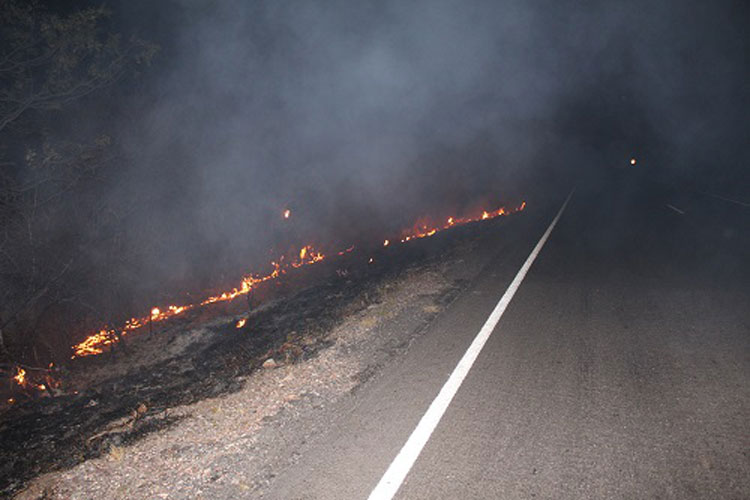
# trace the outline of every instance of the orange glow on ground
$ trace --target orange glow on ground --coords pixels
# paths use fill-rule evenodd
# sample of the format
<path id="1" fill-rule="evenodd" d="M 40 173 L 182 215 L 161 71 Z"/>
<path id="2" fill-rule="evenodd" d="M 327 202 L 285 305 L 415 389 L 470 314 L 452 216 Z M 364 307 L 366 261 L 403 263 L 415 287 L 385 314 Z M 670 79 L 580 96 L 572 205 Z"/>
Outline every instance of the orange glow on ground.
<path id="1" fill-rule="evenodd" d="M 102 354 L 107 347 L 119 341 L 121 337 L 152 323 L 164 321 L 194 309 L 216 303 L 229 301 L 246 294 L 262 283 L 276 279 L 290 270 L 324 261 L 328 257 L 309 244 L 301 247 L 296 259 L 286 260 L 282 257 L 271 263 L 272 270 L 264 275 L 250 275 L 243 277 L 239 287 L 206 298 L 196 303 L 179 305 L 170 305 L 164 308 L 153 307 L 148 316 L 130 318 L 117 330 L 111 327 L 105 327 L 90 335 L 81 342 L 73 346 L 73 358 Z M 474 222 L 491 219 L 524 210 L 526 206 L 525 200 L 521 205 L 514 209 L 507 210 L 503 207 L 492 211 L 483 211 L 476 217 L 449 217 L 444 224 L 436 226 L 422 224 L 403 231 L 401 236 L 398 240 L 385 239 L 382 247 L 389 247 L 394 241 L 403 243 L 432 236 L 443 230 Z M 342 256 L 356 250 L 353 245 L 346 249 L 332 254 Z M 283 214 L 285 219 L 290 217 L 291 211 L 287 208 Z M 245 325 L 246 319 L 237 322 L 237 329 Z M 368 262 L 373 263 L 374 259 L 370 258 Z"/>

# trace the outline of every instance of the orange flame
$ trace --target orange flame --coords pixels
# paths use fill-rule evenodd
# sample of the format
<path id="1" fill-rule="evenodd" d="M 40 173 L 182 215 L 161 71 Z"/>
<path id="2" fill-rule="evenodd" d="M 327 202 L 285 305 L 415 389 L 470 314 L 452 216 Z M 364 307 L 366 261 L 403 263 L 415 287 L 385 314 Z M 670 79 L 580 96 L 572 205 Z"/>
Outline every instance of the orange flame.
<path id="1" fill-rule="evenodd" d="M 403 243 L 413 240 L 432 236 L 438 232 L 457 226 L 479 221 L 492 219 L 512 213 L 523 211 L 527 205 L 524 200 L 518 208 L 508 211 L 503 207 L 493 211 L 483 211 L 479 217 L 463 217 L 459 218 L 453 217 L 449 217 L 444 225 L 440 226 L 432 227 L 425 225 L 418 226 L 402 233 L 400 242 Z"/>
<path id="2" fill-rule="evenodd" d="M 239 287 L 214 296 L 210 296 L 197 303 L 181 305 L 170 305 L 164 310 L 153 306 L 149 316 L 129 318 L 120 330 L 122 336 L 139 329 L 151 322 L 161 322 L 196 308 L 220 302 L 230 301 L 242 295 L 246 295 L 261 283 L 274 280 L 289 270 L 317 263 L 326 259 L 326 255 L 314 249 L 312 245 L 305 245 L 299 250 L 298 259 L 284 263 L 284 257 L 271 262 L 272 271 L 264 276 L 250 275 L 243 277 Z M 443 230 L 473 222 L 490 219 L 524 210 L 526 204 L 525 200 L 519 207 L 508 212 L 502 207 L 494 211 L 483 211 L 479 217 L 449 217 L 444 225 L 432 227 L 423 224 L 417 228 L 403 232 L 399 242 L 404 243 L 413 240 L 432 236 Z M 90 335 L 81 342 L 73 346 L 73 358 L 102 354 L 105 348 L 117 342 L 118 338 L 113 328 L 106 327 Z M 335 255 L 342 256 L 356 250 L 353 245 L 337 253 Z M 282 215 L 287 220 L 291 215 L 291 209 L 286 209 Z M 393 242 L 386 238 L 382 246 L 388 246 Z M 374 258 L 369 258 L 369 263 L 374 262 Z"/>
<path id="3" fill-rule="evenodd" d="M 247 320 L 246 318 L 242 318 L 236 323 L 236 327 L 237 329 L 241 328 L 246 324 Z"/>
<path id="4" fill-rule="evenodd" d="M 26 376 L 26 372 L 23 368 L 19 367 L 17 367 L 17 373 L 13 378 L 16 382 L 19 385 L 23 387 L 26 386 L 27 382 Z"/>
<path id="5" fill-rule="evenodd" d="M 307 245 L 302 247 L 299 253 L 299 260 L 290 264 L 294 268 L 298 268 L 302 266 L 314 263 L 325 259 L 325 255 L 320 252 L 316 251 L 311 245 Z"/>

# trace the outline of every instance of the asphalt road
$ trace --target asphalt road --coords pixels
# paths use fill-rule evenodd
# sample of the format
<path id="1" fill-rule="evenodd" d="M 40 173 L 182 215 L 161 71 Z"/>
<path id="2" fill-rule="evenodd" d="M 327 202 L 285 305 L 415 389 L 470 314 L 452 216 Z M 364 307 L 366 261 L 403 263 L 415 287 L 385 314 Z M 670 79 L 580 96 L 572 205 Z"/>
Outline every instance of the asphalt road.
<path id="1" fill-rule="evenodd" d="M 407 499 L 500 498 L 750 498 L 750 208 L 694 192 L 654 185 L 623 171 L 579 186 L 569 205 L 395 497 Z M 346 499 L 367 498 L 426 411 L 562 203 L 563 194 L 544 207 L 537 202 L 497 255 L 471 286 L 448 307 L 404 355 L 367 384 L 341 409 L 326 431 L 300 446 L 298 462 L 274 480 L 271 497 L 283 499 Z"/>

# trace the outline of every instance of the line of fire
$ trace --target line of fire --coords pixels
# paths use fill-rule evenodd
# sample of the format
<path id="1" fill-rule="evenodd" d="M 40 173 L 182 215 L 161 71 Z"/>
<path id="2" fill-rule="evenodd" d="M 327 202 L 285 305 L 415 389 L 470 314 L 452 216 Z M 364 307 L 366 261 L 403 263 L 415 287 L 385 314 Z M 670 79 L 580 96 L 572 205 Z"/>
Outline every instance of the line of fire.
<path id="1" fill-rule="evenodd" d="M 335 258 L 340 258 L 356 252 L 357 248 L 353 245 L 341 250 L 328 253 L 323 253 L 310 244 L 305 244 L 292 257 L 282 256 L 270 263 L 272 270 L 264 274 L 251 274 L 243 277 L 239 286 L 218 294 L 210 295 L 199 301 L 179 305 L 153 306 L 147 315 L 132 317 L 119 326 L 106 325 L 86 337 L 71 347 L 72 351 L 71 360 L 103 354 L 128 335 L 146 331 L 153 333 L 154 324 L 164 322 L 193 310 L 219 303 L 232 301 L 242 296 L 247 296 L 261 284 L 275 280 L 291 271 Z M 502 207 L 492 210 L 482 210 L 469 215 L 447 217 L 442 224 L 431 224 L 420 221 L 408 228 L 401 231 L 397 237 L 382 239 L 382 247 L 386 248 L 398 244 L 404 244 L 433 236 L 442 231 L 472 223 L 485 221 L 523 211 L 526 207 L 526 201 L 512 208 Z M 15 391 L 30 396 L 52 396 L 55 390 L 61 389 L 62 382 L 56 375 L 58 368 L 51 362 L 46 368 L 16 365 L 10 375 L 10 381 L 15 387 Z M 248 318 L 238 319 L 234 327 L 242 328 L 247 324 Z M 286 208 L 282 213 L 282 219 L 287 220 L 292 217 L 292 211 Z M 6 400 L 6 404 L 14 404 L 18 401 L 14 396 Z M 368 263 L 374 263 L 373 257 L 366 255 Z"/>

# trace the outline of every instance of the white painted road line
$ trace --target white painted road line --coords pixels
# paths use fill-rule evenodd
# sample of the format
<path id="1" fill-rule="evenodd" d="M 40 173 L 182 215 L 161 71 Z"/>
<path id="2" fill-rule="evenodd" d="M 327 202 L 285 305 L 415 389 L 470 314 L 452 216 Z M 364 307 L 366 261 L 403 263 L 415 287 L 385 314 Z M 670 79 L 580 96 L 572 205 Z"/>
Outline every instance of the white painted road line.
<path id="1" fill-rule="evenodd" d="M 681 215 L 684 215 L 685 213 L 684 211 L 670 204 L 666 204 L 667 207 Z"/>
<path id="2" fill-rule="evenodd" d="M 565 209 L 575 190 L 570 193 L 549 226 L 520 269 L 483 326 L 420 421 L 396 457 L 369 496 L 369 500 L 390 500 L 397 492 L 461 385 L 472 366 L 506 309 L 541 250 Z"/>

